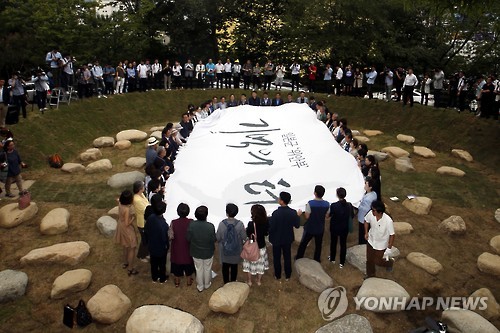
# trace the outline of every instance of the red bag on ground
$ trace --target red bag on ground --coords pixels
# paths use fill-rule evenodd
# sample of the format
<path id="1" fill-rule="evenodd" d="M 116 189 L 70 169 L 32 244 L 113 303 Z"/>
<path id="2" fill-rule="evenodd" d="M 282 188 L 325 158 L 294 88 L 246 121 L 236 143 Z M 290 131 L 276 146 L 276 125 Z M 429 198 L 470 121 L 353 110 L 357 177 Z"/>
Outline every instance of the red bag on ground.
<path id="1" fill-rule="evenodd" d="M 22 210 L 26 208 L 30 205 L 31 201 L 31 193 L 26 190 L 19 193 L 18 206 L 19 209 Z"/>

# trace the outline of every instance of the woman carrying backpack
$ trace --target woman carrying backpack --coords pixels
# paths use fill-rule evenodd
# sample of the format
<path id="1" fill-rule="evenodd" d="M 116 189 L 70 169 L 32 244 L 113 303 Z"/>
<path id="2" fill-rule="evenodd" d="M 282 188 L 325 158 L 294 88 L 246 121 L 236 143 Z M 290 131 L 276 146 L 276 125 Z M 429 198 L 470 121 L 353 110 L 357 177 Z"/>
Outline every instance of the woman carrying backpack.
<path id="1" fill-rule="evenodd" d="M 238 213 L 238 207 L 234 204 L 230 203 L 226 205 L 226 212 L 227 218 L 220 222 L 217 230 L 216 237 L 219 244 L 220 258 L 222 265 L 223 282 L 226 283 L 236 281 L 238 270 L 238 265 L 241 260 L 240 254 L 241 254 L 243 242 L 246 238 L 246 234 L 244 224 L 239 220 L 235 219 L 235 217 Z"/>

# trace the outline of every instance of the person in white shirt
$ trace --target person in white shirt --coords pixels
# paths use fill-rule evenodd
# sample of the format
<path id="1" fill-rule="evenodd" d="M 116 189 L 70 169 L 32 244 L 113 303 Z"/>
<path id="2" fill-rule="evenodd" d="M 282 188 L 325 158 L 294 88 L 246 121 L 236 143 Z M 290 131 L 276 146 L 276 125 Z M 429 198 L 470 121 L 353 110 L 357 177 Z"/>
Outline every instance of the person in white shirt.
<path id="1" fill-rule="evenodd" d="M 48 52 L 45 59 L 46 63 L 50 66 L 50 70 L 52 75 L 54 88 L 55 87 L 59 87 L 60 85 L 60 76 L 61 72 L 60 68 L 60 64 L 62 57 L 61 53 L 58 50 L 58 48 L 54 48 L 52 51 Z"/>
<path id="2" fill-rule="evenodd" d="M 188 59 L 187 62 L 184 67 L 185 79 L 186 80 L 185 84 L 185 88 L 188 89 L 188 88 L 193 89 L 193 81 L 195 69 L 194 64 L 190 61 L 192 60 Z"/>
<path id="3" fill-rule="evenodd" d="M 339 66 L 337 66 L 336 69 L 335 79 L 335 83 L 336 95 L 339 96 L 341 95 L 342 89 L 342 82 L 344 74 L 342 68 Z"/>
<path id="4" fill-rule="evenodd" d="M 441 103 L 441 97 L 443 86 L 445 75 L 443 71 L 439 69 L 435 69 L 434 80 L 433 78 L 434 98 L 434 107 L 438 109 Z"/>
<path id="5" fill-rule="evenodd" d="M 201 59 L 198 64 L 196 66 L 196 71 L 197 87 L 201 89 L 202 88 L 204 87 L 205 67 Z"/>
<path id="6" fill-rule="evenodd" d="M 234 89 L 239 89 L 241 73 L 242 67 L 238 59 L 234 61 L 234 65 L 232 67 L 232 74 Z"/>
<path id="7" fill-rule="evenodd" d="M 291 72 L 291 76 L 292 92 L 294 91 L 294 87 L 296 87 L 297 91 L 299 90 L 299 83 L 300 69 L 300 65 L 296 62 L 298 61 L 294 61 L 294 62 L 290 67 Z"/>
<path id="8" fill-rule="evenodd" d="M 139 79 L 139 86 L 140 91 L 145 92 L 147 89 L 148 72 L 148 68 L 144 61 L 140 61 L 142 62 L 137 66 L 137 71 Z"/>
<path id="9" fill-rule="evenodd" d="M 5 127 L 5 123 L 7 112 L 10 97 L 9 95 L 9 91 L 6 85 L 5 84 L 5 80 L 1 79 L 0 80 L 0 127 Z"/>
<path id="10" fill-rule="evenodd" d="M 410 106 L 411 107 L 413 107 L 414 101 L 413 94 L 414 88 L 418 85 L 418 81 L 417 77 L 413 74 L 413 69 L 409 67 L 408 72 L 408 73 L 405 78 L 403 84 L 403 106 L 405 106 L 408 102 L 409 100 Z"/>
<path id="11" fill-rule="evenodd" d="M 222 89 L 223 88 L 224 70 L 224 66 L 221 61 L 220 58 L 215 66 L 216 80 L 216 88 L 219 89 L 219 88 Z"/>
<path id="12" fill-rule="evenodd" d="M 385 88 L 386 98 L 386 102 L 390 102 L 391 100 L 392 95 L 393 79 L 394 75 L 392 71 L 390 69 L 386 67 L 384 71 L 384 72 L 379 73 L 382 75 L 385 75 Z"/>
<path id="13" fill-rule="evenodd" d="M 282 63 L 277 66 L 275 71 L 276 75 L 275 86 L 281 91 L 286 70 L 284 65 Z"/>
<path id="14" fill-rule="evenodd" d="M 175 63 L 172 69 L 173 85 L 175 89 L 180 89 L 182 88 L 181 83 L 182 78 L 181 77 L 182 73 L 182 69 L 183 69 L 179 62 L 180 61 L 175 61 Z"/>
<path id="15" fill-rule="evenodd" d="M 428 73 L 427 72 L 424 76 L 424 78 L 421 85 L 422 86 L 421 97 L 421 104 L 424 105 L 428 105 L 428 98 L 430 93 L 431 87 L 432 79 L 430 78 Z"/>
<path id="16" fill-rule="evenodd" d="M 224 80 L 225 88 L 228 89 L 230 88 L 231 84 L 232 69 L 232 65 L 229 58 L 227 58 L 226 62 L 224 65 Z M 222 88 L 222 85 L 221 86 Z"/>
<path id="17" fill-rule="evenodd" d="M 375 277 L 375 265 L 385 267 L 388 271 L 392 271 L 394 259 L 384 260 L 384 254 L 387 250 L 391 251 L 394 242 L 395 236 L 393 221 L 385 212 L 385 206 L 380 200 L 374 200 L 371 205 L 371 211 L 366 214 L 364 226 L 365 238 L 367 241 L 367 250 L 366 273 L 368 278 Z"/>
<path id="18" fill-rule="evenodd" d="M 162 72 L 163 69 L 161 64 L 158 59 L 155 59 L 154 63 L 151 65 L 151 69 L 153 77 L 153 80 L 154 84 L 153 89 L 160 89 L 161 87 L 161 81 L 163 73 Z"/>
<path id="19" fill-rule="evenodd" d="M 46 106 L 47 98 L 47 92 L 49 89 L 48 78 L 45 72 L 43 72 L 40 68 L 32 79 L 32 83 L 33 81 L 35 85 L 36 94 L 36 98 L 40 113 L 41 112 L 42 114 L 46 110 L 47 110 Z"/>
<path id="20" fill-rule="evenodd" d="M 73 57 L 69 55 L 65 55 L 61 60 L 62 70 L 61 83 L 61 87 L 66 91 L 68 91 L 70 86 L 73 86 L 73 80 L 74 74 L 73 65 L 74 59 Z"/>
<path id="21" fill-rule="evenodd" d="M 371 70 L 365 75 L 367 79 L 367 92 L 370 100 L 371 98 L 372 100 L 373 96 L 372 89 L 376 79 L 378 73 L 377 72 L 375 68 L 375 66 L 372 66 Z"/>

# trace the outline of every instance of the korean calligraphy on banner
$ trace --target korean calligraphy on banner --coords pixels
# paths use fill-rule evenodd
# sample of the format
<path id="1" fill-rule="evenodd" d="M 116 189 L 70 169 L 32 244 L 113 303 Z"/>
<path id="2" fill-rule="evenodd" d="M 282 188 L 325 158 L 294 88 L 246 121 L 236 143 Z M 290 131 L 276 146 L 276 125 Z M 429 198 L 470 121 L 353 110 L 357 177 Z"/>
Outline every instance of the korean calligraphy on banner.
<path id="1" fill-rule="evenodd" d="M 216 225 L 225 218 L 225 205 L 230 202 L 238 204 L 240 211 L 236 218 L 241 220 L 246 224 L 250 219 L 250 206 L 257 203 L 265 206 L 269 214 L 278 207 L 277 201 L 280 191 L 290 192 L 292 196 L 291 207 L 304 210 L 306 203 L 314 197 L 314 186 L 321 183 L 326 189 L 324 199 L 333 202 L 337 201 L 335 189 L 342 186 L 347 189 L 347 200 L 357 206 L 363 195 L 363 177 L 354 158 L 337 144 L 324 123 L 317 120 L 314 112 L 307 105 L 291 103 L 276 107 L 264 107 L 242 106 L 216 111 L 209 117 L 197 123 L 187 143 L 179 152 L 176 159 L 176 171 L 167 182 L 166 191 L 167 210 L 165 216 L 168 223 L 177 217 L 176 210 L 179 203 L 187 203 L 191 209 L 190 217 L 194 217 L 194 210 L 200 205 L 206 205 L 209 210 L 208 221 Z"/>

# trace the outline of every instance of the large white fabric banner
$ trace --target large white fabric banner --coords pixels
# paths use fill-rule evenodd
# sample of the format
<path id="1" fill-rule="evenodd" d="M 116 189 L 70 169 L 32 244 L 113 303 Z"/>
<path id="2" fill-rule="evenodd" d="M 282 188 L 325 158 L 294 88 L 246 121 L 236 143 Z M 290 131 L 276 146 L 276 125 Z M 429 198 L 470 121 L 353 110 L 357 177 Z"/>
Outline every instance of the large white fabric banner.
<path id="1" fill-rule="evenodd" d="M 239 214 L 235 217 L 247 224 L 250 219 L 250 207 L 257 203 L 264 205 L 269 216 L 278 206 L 277 199 L 281 191 L 288 191 L 292 197 L 291 208 L 304 210 L 307 202 L 314 198 L 314 188 L 318 183 L 326 188 L 324 199 L 331 203 L 337 201 L 336 188 L 343 187 L 347 190 L 347 200 L 357 206 L 364 193 L 364 183 L 362 175 L 353 156 L 341 148 L 335 141 L 325 124 L 316 119 L 315 113 L 305 104 L 290 103 L 277 107 L 264 107 L 242 106 L 216 111 L 207 118 L 197 123 L 186 145 L 180 149 L 175 162 L 175 172 L 167 182 L 166 191 L 167 210 L 165 216 L 168 223 L 178 217 L 176 211 L 178 204 L 182 202 L 187 203 L 191 210 L 190 217 L 194 218 L 194 210 L 201 205 L 207 206 L 209 211 L 208 221 L 213 223 L 217 228 L 219 222 L 226 218 L 225 207 L 227 203 L 235 203 L 239 208 Z"/>

